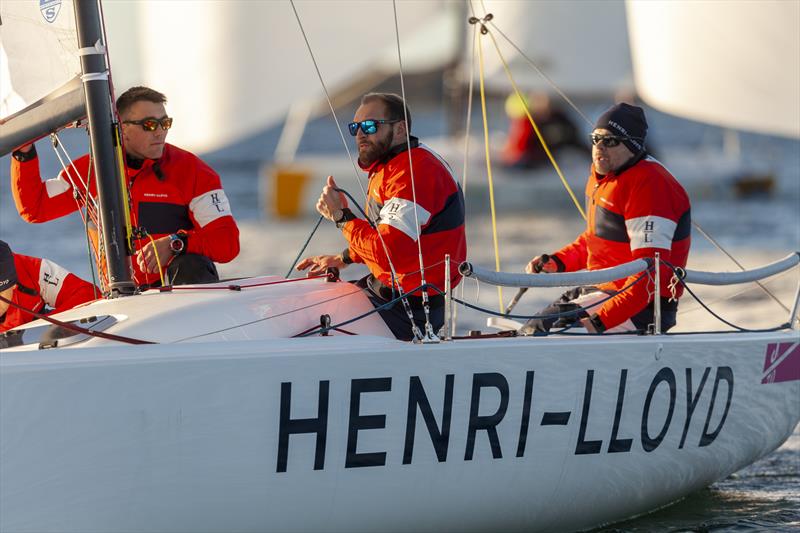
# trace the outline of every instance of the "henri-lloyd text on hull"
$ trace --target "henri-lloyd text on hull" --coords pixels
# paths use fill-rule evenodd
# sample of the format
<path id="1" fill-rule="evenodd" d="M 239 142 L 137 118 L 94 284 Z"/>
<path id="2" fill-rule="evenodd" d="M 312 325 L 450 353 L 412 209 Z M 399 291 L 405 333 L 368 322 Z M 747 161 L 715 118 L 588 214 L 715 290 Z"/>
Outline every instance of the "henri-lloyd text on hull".
<path id="1" fill-rule="evenodd" d="M 560 435 L 576 455 L 632 452 L 635 440 L 644 452 L 652 452 L 660 446 L 671 429 L 681 435 L 676 448 L 708 446 L 717 438 L 724 426 L 734 394 L 734 372 L 729 366 L 673 369 L 665 365 L 651 377 L 647 388 L 632 394 L 628 368 L 617 372 L 615 390 L 598 390 L 596 378 L 604 371 L 592 369 L 586 370 L 583 390 L 575 393 L 580 399 L 579 412 L 540 410 L 536 406 L 548 403 L 536 395 L 536 370 L 525 372 L 523 387 L 513 388 L 504 374 L 497 372 L 475 373 L 469 379 L 472 385 L 456 392 L 456 374 L 442 375 L 443 395 L 434 398 L 427 392 L 420 377 L 413 375 L 401 385 L 407 392 L 402 459 L 396 458 L 404 464 L 412 464 L 417 438 L 417 418 L 420 414 L 428 437 L 439 463 L 454 459 L 450 436 L 462 430 L 467 435 L 462 460 L 470 461 L 481 453 L 491 453 L 492 458 L 500 459 L 513 453 L 516 458 L 532 452 L 527 440 L 534 431 L 557 431 L 545 426 L 568 426 L 577 419 L 578 429 L 575 441 L 567 440 L 574 432 Z M 276 472 L 287 472 L 290 453 L 304 453 L 312 439 L 305 439 L 302 445 L 290 446 L 292 435 L 310 434 L 314 435 L 313 470 L 325 469 L 331 405 L 331 380 L 319 380 L 317 398 L 307 396 L 303 401 L 293 394 L 293 382 L 282 382 L 280 389 L 280 414 Z M 359 451 L 358 436 L 365 431 L 385 431 L 396 434 L 397 428 L 387 427 L 387 417 L 369 406 L 370 399 L 382 394 L 392 394 L 398 380 L 388 377 L 350 379 L 344 468 L 386 466 L 387 450 Z M 316 417 L 292 417 L 293 406 L 304 401 L 315 401 Z M 454 416 L 454 402 L 458 405 L 469 405 L 468 416 Z M 688 439 L 689 433 L 698 424 L 703 424 L 698 440 Z M 517 414 L 512 420 L 508 407 L 518 403 Z M 701 414 L 697 408 L 702 399 L 707 406 Z M 315 405 L 307 405 L 300 407 L 306 412 Z M 612 400 L 598 403 L 597 397 Z"/>

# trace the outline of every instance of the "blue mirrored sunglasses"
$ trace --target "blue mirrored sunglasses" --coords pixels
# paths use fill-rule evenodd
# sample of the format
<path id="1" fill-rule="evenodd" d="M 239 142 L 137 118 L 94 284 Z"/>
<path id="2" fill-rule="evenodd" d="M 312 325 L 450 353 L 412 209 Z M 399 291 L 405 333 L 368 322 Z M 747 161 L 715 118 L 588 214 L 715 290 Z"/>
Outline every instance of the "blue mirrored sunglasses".
<path id="1" fill-rule="evenodd" d="M 360 127 L 365 135 L 375 134 L 377 131 L 378 124 L 392 124 L 400 121 L 401 119 L 388 120 L 382 119 L 368 119 L 358 122 L 352 122 L 347 125 L 351 136 L 356 136 Z"/>

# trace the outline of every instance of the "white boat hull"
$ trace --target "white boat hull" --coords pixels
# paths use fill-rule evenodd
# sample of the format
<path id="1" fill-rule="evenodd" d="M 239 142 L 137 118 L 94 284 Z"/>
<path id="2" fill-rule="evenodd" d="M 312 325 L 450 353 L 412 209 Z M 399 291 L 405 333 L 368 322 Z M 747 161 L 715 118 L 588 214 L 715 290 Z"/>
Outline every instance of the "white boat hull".
<path id="1" fill-rule="evenodd" d="M 774 450 L 788 437 L 800 418 L 800 339 L 796 331 L 769 334 L 701 335 L 594 339 L 554 337 L 467 340 L 420 346 L 369 336 L 103 347 L 4 353 L 0 359 L 0 531 L 371 531 L 380 530 L 515 531 L 570 530 L 592 527 L 655 509 L 724 477 Z M 427 428 L 423 411 L 411 396 L 430 406 L 431 431 Z"/>

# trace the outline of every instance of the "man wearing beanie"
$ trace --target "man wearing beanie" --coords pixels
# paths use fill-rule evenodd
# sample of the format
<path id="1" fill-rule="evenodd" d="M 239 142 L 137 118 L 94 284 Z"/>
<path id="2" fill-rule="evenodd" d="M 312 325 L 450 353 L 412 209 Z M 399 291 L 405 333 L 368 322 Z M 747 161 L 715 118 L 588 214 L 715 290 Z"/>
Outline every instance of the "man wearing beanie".
<path id="1" fill-rule="evenodd" d="M 653 258 L 658 251 L 661 261 L 661 330 L 666 331 L 676 324 L 677 300 L 683 289 L 678 286 L 673 293 L 669 283 L 674 274 L 666 263 L 682 268 L 686 266 L 690 245 L 691 222 L 689 198 L 682 186 L 658 161 L 648 155 L 646 148 L 647 122 L 642 108 L 622 103 L 613 106 L 600 116 L 591 135 L 593 161 L 586 187 L 587 228 L 575 241 L 554 253 L 535 256 L 526 267 L 527 272 L 564 272 L 610 268 L 639 258 Z M 578 287 L 570 290 L 539 314 L 553 314 L 580 307 L 589 309 L 579 317 L 582 326 L 592 333 L 611 331 L 646 331 L 654 321 L 653 295 L 655 290 L 652 276 L 617 294 L 622 289 L 632 284 L 640 275 L 636 274 L 628 278 L 593 286 Z M 545 334 L 557 319 L 532 319 L 519 330 L 523 334 Z M 607 301 L 591 307 L 602 300 Z"/>
<path id="2" fill-rule="evenodd" d="M 13 253 L 7 243 L 0 239 L 0 333 L 31 321 L 35 317 L 29 312 L 42 313 L 49 310 L 59 312 L 72 308 L 82 303 L 94 300 L 100 296 L 99 290 L 91 284 L 70 273 L 52 261 Z"/>

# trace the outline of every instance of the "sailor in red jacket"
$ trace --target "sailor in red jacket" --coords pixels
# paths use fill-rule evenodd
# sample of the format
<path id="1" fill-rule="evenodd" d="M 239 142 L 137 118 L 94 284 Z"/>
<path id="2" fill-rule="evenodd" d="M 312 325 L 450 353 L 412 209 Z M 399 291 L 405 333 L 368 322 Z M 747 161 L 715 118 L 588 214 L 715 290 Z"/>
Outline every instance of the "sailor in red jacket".
<path id="1" fill-rule="evenodd" d="M 400 96 L 384 93 L 371 93 L 364 96 L 349 128 L 357 143 L 360 167 L 369 173 L 368 199 L 366 213 L 370 221 L 359 218 L 348 208 L 346 197 L 337 191 L 334 179 L 330 176 L 317 205 L 319 213 L 335 222 L 342 232 L 349 246 L 340 254 L 309 257 L 298 263 L 298 270 L 310 269 L 310 273 L 319 273 L 332 266 L 340 269 L 353 262 L 365 263 L 371 273 L 357 284 L 365 288 L 376 306 L 399 296 L 398 287 L 406 294 L 417 326 L 424 329 L 425 321 L 421 292 L 416 290 L 421 284 L 419 252 L 421 246 L 426 282 L 444 290 L 446 275 L 442 264 L 447 253 L 451 258 L 450 280 L 453 287 L 461 280 L 457 267 L 466 258 L 465 215 L 463 192 L 449 166 L 433 151 L 419 142 L 416 137 L 410 137 L 410 151 L 406 127 L 410 132 L 411 118 Z M 388 310 L 382 310 L 381 315 L 397 338 L 408 340 L 413 339 L 411 323 L 401 303 Z M 443 324 L 444 300 L 438 292 L 430 291 L 431 325 L 436 333 Z"/>
<path id="2" fill-rule="evenodd" d="M 160 284 L 159 261 L 169 284 L 197 283 L 219 280 L 213 261 L 224 263 L 232 260 L 239 254 L 239 231 L 217 173 L 195 155 L 164 142 L 173 119 L 166 115 L 164 94 L 145 87 L 132 87 L 117 99 L 117 108 L 121 119 L 126 158 L 127 180 L 133 228 L 143 228 L 149 236 L 138 239 L 134 265 L 134 281 L 140 286 Z M 75 211 L 80 207 L 73 197 L 73 185 L 84 195 L 87 182 L 90 196 L 96 198 L 96 180 L 91 179 L 90 159 L 88 155 L 75 160 L 77 175 L 70 169 L 69 177 L 62 171 L 57 178 L 42 182 L 35 148 L 30 144 L 13 153 L 11 169 L 11 185 L 17 209 L 24 220 L 35 223 L 48 221 Z"/>
<path id="3" fill-rule="evenodd" d="M 94 300 L 100 296 L 100 291 L 91 284 L 70 273 L 60 266 L 48 260 L 13 253 L 7 243 L 0 239 L 0 333 L 31 321 L 35 317 L 22 309 L 42 314 L 46 306 L 55 312 L 70 309 L 82 303 Z M 12 306 L 9 302 L 21 307 Z"/>
<path id="4" fill-rule="evenodd" d="M 647 127 L 644 111 L 638 107 L 622 103 L 612 107 L 599 118 L 591 135 L 593 163 L 586 188 L 587 228 L 575 241 L 553 254 L 534 257 L 525 269 L 529 272 L 555 272 L 602 269 L 619 265 L 640 258 L 653 258 L 658 251 L 662 260 L 682 269 L 686 266 L 690 245 L 691 224 L 690 203 L 687 193 L 663 165 L 648 155 L 645 146 Z M 653 298 L 654 288 L 652 280 L 648 277 L 600 305 L 593 307 L 580 323 L 591 332 L 645 330 L 654 320 Z M 570 306 L 586 307 L 629 285 L 638 275 L 595 286 L 573 288 L 539 314 L 551 314 L 566 310 Z M 660 271 L 661 287 L 662 332 L 676 325 L 677 299 L 682 293 L 682 286 L 676 288 L 673 299 L 670 284 L 674 272 L 663 263 Z M 532 319 L 521 329 L 522 333 L 547 332 L 556 319 Z"/>

